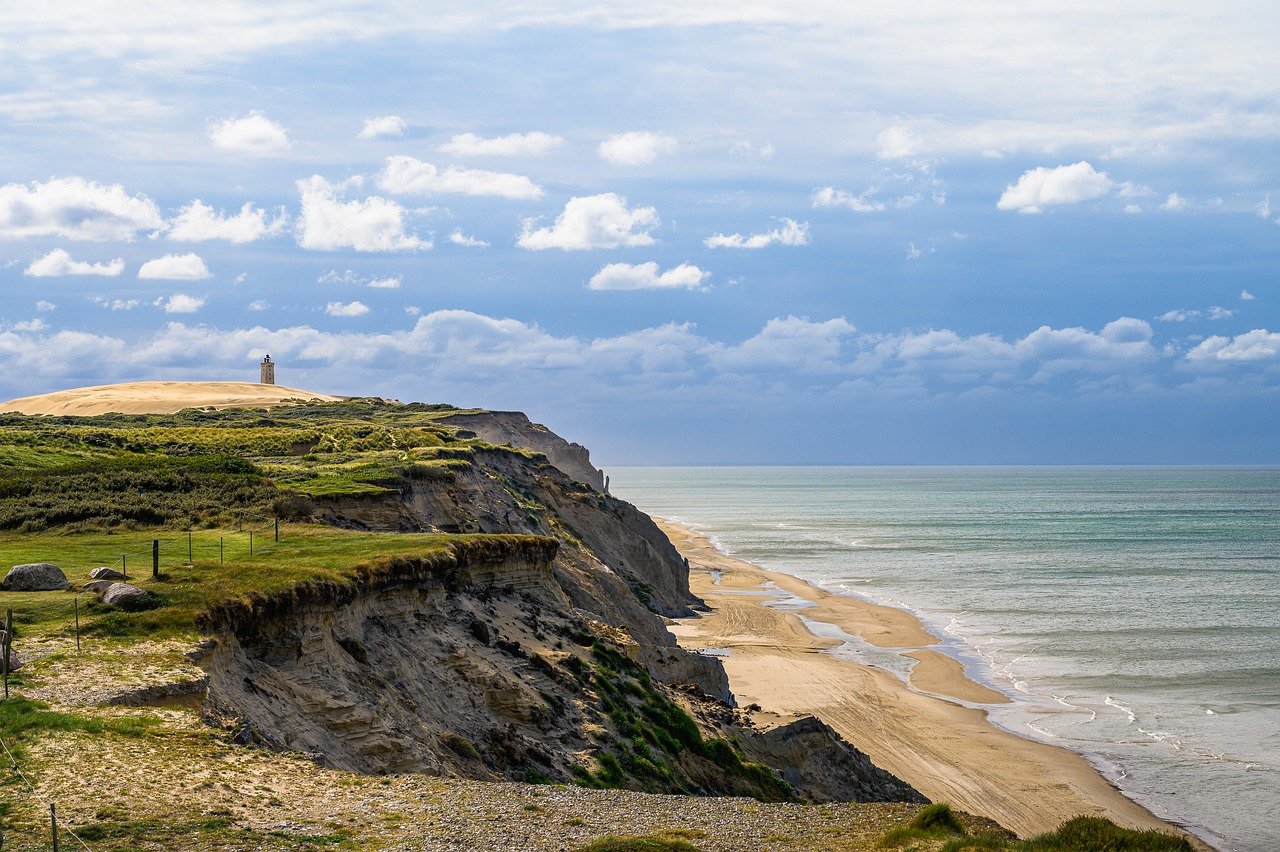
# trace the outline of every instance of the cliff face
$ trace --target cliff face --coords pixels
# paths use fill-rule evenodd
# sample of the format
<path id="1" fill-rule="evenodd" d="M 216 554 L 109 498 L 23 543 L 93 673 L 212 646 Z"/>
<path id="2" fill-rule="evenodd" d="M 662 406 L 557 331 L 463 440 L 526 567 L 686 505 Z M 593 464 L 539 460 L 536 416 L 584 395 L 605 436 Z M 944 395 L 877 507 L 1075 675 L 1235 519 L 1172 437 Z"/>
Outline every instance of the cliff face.
<path id="1" fill-rule="evenodd" d="M 533 423 L 521 412 L 486 412 L 451 414 L 441 422 L 471 433 L 492 444 L 525 448 L 545 455 L 552 464 L 572 478 L 590 486 L 597 491 L 604 492 L 604 474 L 591 464 L 588 449 L 580 444 L 569 442 L 540 424 Z"/>

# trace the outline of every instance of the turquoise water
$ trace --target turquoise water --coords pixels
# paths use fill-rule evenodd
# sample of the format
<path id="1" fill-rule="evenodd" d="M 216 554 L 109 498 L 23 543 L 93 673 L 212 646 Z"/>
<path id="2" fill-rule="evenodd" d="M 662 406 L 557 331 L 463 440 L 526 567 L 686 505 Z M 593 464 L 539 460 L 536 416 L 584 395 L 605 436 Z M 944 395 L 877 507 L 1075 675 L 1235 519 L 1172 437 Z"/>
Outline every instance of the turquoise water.
<path id="1" fill-rule="evenodd" d="M 679 520 L 707 534 L 730 554 L 831 588 L 913 610 L 944 638 L 943 649 L 965 662 L 972 677 L 1008 693 L 1015 703 L 992 714 L 993 721 L 1021 734 L 1081 751 L 1125 792 L 1165 818 L 1183 823 L 1219 848 L 1252 852 L 1280 850 L 1280 468 L 613 468 L 612 492 L 652 514 Z M 909 668 L 891 660 L 881 664 L 901 674 Z"/>

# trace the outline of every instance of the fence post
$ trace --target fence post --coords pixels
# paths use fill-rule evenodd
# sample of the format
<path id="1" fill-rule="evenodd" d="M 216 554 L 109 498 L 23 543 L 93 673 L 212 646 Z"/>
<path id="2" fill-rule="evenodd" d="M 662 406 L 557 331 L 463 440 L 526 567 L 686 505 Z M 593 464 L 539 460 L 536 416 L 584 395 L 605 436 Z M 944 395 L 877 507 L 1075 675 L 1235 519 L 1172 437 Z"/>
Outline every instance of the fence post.
<path id="1" fill-rule="evenodd" d="M 220 564 L 224 563 L 224 537 L 220 536 L 219 543 L 219 550 Z"/>
<path id="2" fill-rule="evenodd" d="M 252 558 L 253 554 L 253 534 L 252 529 L 249 533 L 249 554 Z"/>
<path id="3" fill-rule="evenodd" d="M 152 551 L 153 577 L 155 579 L 159 579 L 159 547 L 160 541 L 158 539 L 153 540 Z"/>
<path id="4" fill-rule="evenodd" d="M 0 667 L 3 671 L 4 689 L 4 694 L 6 701 L 9 697 L 9 678 L 11 663 L 12 625 L 12 609 L 8 609 L 5 616 L 3 646 L 0 650 Z"/>
<path id="5" fill-rule="evenodd" d="M 279 520 L 275 518 L 274 525 L 274 540 L 278 543 L 280 539 Z"/>
<path id="6" fill-rule="evenodd" d="M 50 802 L 51 833 L 52 831 L 52 846 L 53 852 L 59 852 L 60 847 L 59 842 L 58 830 L 56 812 L 56 805 Z"/>
<path id="7" fill-rule="evenodd" d="M 78 595 L 74 598 L 75 608 L 75 633 L 77 653 L 78 655 L 81 650 L 79 627 Z"/>
<path id="8" fill-rule="evenodd" d="M 126 555 L 122 554 L 121 558 L 122 572 L 124 580 L 126 581 L 128 580 Z"/>
<path id="9" fill-rule="evenodd" d="M 192 532 L 188 530 L 188 563 L 193 564 Z"/>

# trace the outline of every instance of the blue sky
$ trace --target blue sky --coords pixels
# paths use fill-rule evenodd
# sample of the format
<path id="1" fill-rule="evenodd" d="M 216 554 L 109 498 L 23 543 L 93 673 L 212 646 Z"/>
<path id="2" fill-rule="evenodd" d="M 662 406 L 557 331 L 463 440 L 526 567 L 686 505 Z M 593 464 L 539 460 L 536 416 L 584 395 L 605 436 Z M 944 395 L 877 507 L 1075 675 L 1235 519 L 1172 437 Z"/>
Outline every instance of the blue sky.
<path id="1" fill-rule="evenodd" d="M 155 10 L 143 4 L 62 3 L 0 10 L 0 395 L 127 380 L 251 378 L 264 351 L 278 360 L 280 382 L 313 390 L 519 409 L 592 448 L 603 463 L 1280 462 L 1275 436 L 1280 378 L 1280 15 L 1273 3 L 1179 4 L 912 4 L 906 9 L 848 9 L 844 3 L 514 3 L 457 8 L 416 3 L 305 2 L 259 5 L 221 0 Z"/>

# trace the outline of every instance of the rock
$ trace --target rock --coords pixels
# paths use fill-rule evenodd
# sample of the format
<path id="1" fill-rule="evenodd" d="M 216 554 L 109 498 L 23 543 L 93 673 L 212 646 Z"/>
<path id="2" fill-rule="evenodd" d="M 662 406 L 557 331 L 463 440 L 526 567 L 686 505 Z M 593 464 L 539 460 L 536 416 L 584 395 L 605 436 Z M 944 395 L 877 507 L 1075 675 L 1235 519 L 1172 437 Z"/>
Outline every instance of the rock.
<path id="1" fill-rule="evenodd" d="M 123 573 L 112 568 L 103 566 L 95 568 L 91 571 L 89 575 L 92 580 L 100 580 L 123 581 L 128 579 Z"/>
<path id="2" fill-rule="evenodd" d="M 32 563 L 13 566 L 0 584 L 0 588 L 9 591 L 31 591 L 64 590 L 69 586 L 66 576 L 58 566 L 47 563 Z"/>
<path id="3" fill-rule="evenodd" d="M 102 595 L 113 585 L 115 581 L 108 579 L 99 579 L 83 584 L 82 588 L 86 591 L 94 592 L 95 594 Z"/>
<path id="4" fill-rule="evenodd" d="M 103 595 L 103 602 L 111 606 L 126 607 L 143 602 L 148 596 L 148 592 L 127 583 L 115 582 L 110 585 Z"/>
<path id="5" fill-rule="evenodd" d="M 23 663 L 17 652 L 11 649 L 10 652 L 10 672 L 14 672 L 22 668 Z"/>

